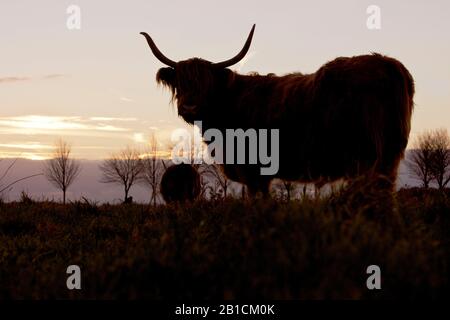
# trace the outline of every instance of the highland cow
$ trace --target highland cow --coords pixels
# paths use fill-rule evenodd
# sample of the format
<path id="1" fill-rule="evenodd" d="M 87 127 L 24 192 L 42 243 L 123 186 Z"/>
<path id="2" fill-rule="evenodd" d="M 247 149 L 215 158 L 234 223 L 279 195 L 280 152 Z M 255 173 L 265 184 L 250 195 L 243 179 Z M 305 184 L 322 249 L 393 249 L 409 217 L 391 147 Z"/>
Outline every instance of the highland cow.
<path id="1" fill-rule="evenodd" d="M 243 59 L 249 49 L 254 31 L 253 25 L 244 47 L 235 57 L 217 64 L 198 58 L 176 62 L 163 55 L 148 34 L 143 33 L 153 54 L 168 67 L 160 68 L 155 79 L 172 91 L 172 98 L 177 104 L 178 113 L 188 124 L 201 119 L 204 129 L 216 128 L 224 132 L 226 128 L 240 129 L 278 128 L 280 133 L 279 158 L 279 172 L 273 176 L 260 175 L 261 164 L 223 164 L 223 171 L 230 179 L 246 184 L 251 194 L 260 191 L 267 195 L 271 180 L 275 178 L 292 181 L 320 183 L 353 178 L 363 175 L 387 177 L 387 188 L 392 189 L 395 183 L 398 167 L 407 145 L 413 108 L 414 82 L 408 70 L 397 60 L 377 53 L 352 57 L 340 57 L 327 63 L 312 74 L 293 73 L 282 76 L 253 74 L 241 75 L 227 68 Z"/>
<path id="2" fill-rule="evenodd" d="M 190 165 L 186 164 L 177 164 L 169 167 L 164 173 L 161 180 L 160 188 L 162 196 L 166 203 L 178 202 L 193 201 L 200 195 L 200 176 L 196 169 Z"/>

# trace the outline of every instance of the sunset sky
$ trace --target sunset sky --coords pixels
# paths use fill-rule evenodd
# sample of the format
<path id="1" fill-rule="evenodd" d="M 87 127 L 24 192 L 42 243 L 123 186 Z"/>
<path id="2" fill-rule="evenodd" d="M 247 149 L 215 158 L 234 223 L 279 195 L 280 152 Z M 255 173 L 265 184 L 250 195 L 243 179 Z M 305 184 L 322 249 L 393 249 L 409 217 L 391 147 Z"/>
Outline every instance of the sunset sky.
<path id="1" fill-rule="evenodd" d="M 41 159 L 47 157 L 55 140 L 61 137 L 72 143 L 74 156 L 85 159 L 101 159 L 127 145 L 144 146 L 150 134 L 155 133 L 161 142 L 167 141 L 173 129 L 185 126 L 171 105 L 169 92 L 156 85 L 155 74 L 162 65 L 152 56 L 144 39 L 138 32 L 147 31 L 166 55 L 175 60 L 182 60 L 195 56 L 214 61 L 226 59 L 234 55 L 242 46 L 253 23 L 257 25 L 249 56 L 244 62 L 231 68 L 243 73 L 252 71 L 281 74 L 297 71 L 308 73 L 316 71 L 322 64 L 338 56 L 350 56 L 375 51 L 397 58 L 409 69 L 416 81 L 416 107 L 413 119 L 412 137 L 423 130 L 441 127 L 450 128 L 450 4 L 449 0 L 419 1 L 404 0 L 390 1 L 378 0 L 302 1 L 123 1 L 119 4 L 111 1 L 1 0 L 0 5 L 0 106 L 0 157 L 23 157 L 31 159 Z M 366 27 L 367 7 L 372 4 L 381 7 L 381 30 L 370 30 Z M 66 27 L 67 9 L 73 3 L 81 8 L 81 30 L 70 30 Z"/>

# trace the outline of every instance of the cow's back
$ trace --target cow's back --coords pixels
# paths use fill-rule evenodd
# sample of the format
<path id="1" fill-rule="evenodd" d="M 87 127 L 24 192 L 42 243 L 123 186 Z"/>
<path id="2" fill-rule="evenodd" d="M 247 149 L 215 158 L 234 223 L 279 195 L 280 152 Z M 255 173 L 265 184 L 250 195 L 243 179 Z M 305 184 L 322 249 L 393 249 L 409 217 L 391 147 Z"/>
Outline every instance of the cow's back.
<path id="1" fill-rule="evenodd" d="M 309 75 L 311 84 L 308 88 L 309 104 L 305 106 L 304 100 L 299 101 L 298 106 L 290 105 L 289 110 L 299 109 L 296 117 L 290 116 L 286 118 L 285 130 L 286 134 L 282 142 L 280 175 L 285 178 L 312 180 L 322 177 L 336 179 L 345 176 L 352 176 L 370 168 L 377 166 L 387 174 L 403 155 L 408 140 L 413 102 L 414 86 L 412 77 L 403 65 L 394 59 L 375 54 L 348 58 L 338 58 L 326 64 L 314 74 Z M 308 121 L 304 121 L 306 109 Z M 297 126 L 301 123 L 302 127 Z"/>

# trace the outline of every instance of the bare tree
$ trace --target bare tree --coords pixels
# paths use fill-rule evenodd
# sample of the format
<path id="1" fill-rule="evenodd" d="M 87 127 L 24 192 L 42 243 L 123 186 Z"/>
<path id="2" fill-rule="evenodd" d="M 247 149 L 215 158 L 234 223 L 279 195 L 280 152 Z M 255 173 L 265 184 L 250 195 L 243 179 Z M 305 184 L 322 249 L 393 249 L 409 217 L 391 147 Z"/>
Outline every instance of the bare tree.
<path id="1" fill-rule="evenodd" d="M 219 167 L 215 164 L 211 164 L 211 165 L 204 166 L 202 173 L 208 176 L 210 176 L 213 180 L 217 191 L 218 187 L 222 190 L 223 194 L 223 198 L 226 198 L 228 195 L 228 187 L 230 186 L 231 182 L 226 176 L 227 175 L 223 174 Z"/>
<path id="2" fill-rule="evenodd" d="M 446 129 L 439 129 L 432 132 L 432 143 L 433 147 L 431 171 L 432 171 L 431 175 L 440 190 L 444 189 L 450 181 L 450 138 Z"/>
<path id="3" fill-rule="evenodd" d="M 421 181 L 424 188 L 428 188 L 431 182 L 435 181 L 440 190 L 441 189 L 445 188 L 450 181 L 450 138 L 446 129 L 437 129 L 439 130 L 427 131 L 425 132 L 418 137 L 414 146 L 414 150 L 411 151 L 411 156 L 407 164 L 413 175 Z"/>
<path id="4" fill-rule="evenodd" d="M 427 188 L 429 187 L 430 183 L 433 179 L 432 171 L 433 145 L 433 132 L 427 131 L 417 137 L 417 138 L 413 145 L 413 150 L 410 151 L 410 157 L 406 162 L 408 167 L 411 172 L 412 176 L 422 182 L 422 187 Z"/>
<path id="5" fill-rule="evenodd" d="M 79 174 L 81 170 L 81 166 L 79 162 L 75 160 L 70 158 L 71 146 L 66 142 L 61 139 L 55 144 L 55 150 L 53 154 L 53 158 L 46 160 L 43 171 L 44 175 L 51 184 L 62 191 L 63 195 L 63 204 L 67 203 L 66 202 L 66 192 L 69 187 L 75 180 Z"/>
<path id="6" fill-rule="evenodd" d="M 102 177 L 99 182 L 117 184 L 123 186 L 124 190 L 124 204 L 128 201 L 130 188 L 136 183 L 138 183 L 142 179 L 143 163 L 137 150 L 128 147 L 118 153 L 113 155 L 108 159 L 104 160 L 99 169 L 102 171 Z"/>
<path id="7" fill-rule="evenodd" d="M 283 180 L 282 183 L 284 187 L 286 194 L 286 201 L 288 201 L 289 202 L 291 200 L 292 196 L 295 192 L 296 187 L 295 183 L 291 181 Z"/>
<path id="8" fill-rule="evenodd" d="M 295 197 L 295 193 L 297 188 L 297 186 L 294 182 L 285 180 L 278 180 L 277 182 L 272 184 L 273 191 L 275 192 L 275 196 L 279 198 L 281 200 L 289 202 L 291 199 Z"/>
<path id="9" fill-rule="evenodd" d="M 242 184 L 241 189 L 241 199 L 244 199 L 242 200 L 246 199 L 246 197 L 247 189 L 245 184 Z"/>
<path id="10" fill-rule="evenodd" d="M 154 134 L 153 134 L 150 139 L 148 152 L 146 152 L 146 156 L 142 159 L 142 163 L 143 167 L 141 175 L 141 183 L 150 189 L 150 204 L 151 202 L 155 207 L 159 193 L 159 187 L 161 179 L 166 167 L 164 160 L 159 158 L 157 154 L 158 150 L 157 144 L 157 140 Z"/>
<path id="11" fill-rule="evenodd" d="M 211 184 L 211 182 L 207 175 L 209 164 L 202 162 L 204 163 L 198 164 L 191 164 L 197 171 L 200 176 L 200 191 L 199 198 L 209 199 L 215 192 L 214 188 Z"/>

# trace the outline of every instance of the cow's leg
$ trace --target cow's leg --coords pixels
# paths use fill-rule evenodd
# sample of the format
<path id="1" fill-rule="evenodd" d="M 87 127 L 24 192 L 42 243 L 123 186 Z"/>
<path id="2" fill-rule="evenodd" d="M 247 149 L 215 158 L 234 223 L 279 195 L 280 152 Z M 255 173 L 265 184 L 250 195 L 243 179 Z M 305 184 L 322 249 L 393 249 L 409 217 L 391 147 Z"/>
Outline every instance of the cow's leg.
<path id="1" fill-rule="evenodd" d="M 270 179 L 269 181 L 265 181 L 260 184 L 260 190 L 264 199 L 266 199 L 270 198 Z"/>
<path id="2" fill-rule="evenodd" d="M 398 174 L 398 170 L 402 156 L 398 156 L 393 159 L 392 158 L 377 165 L 372 175 L 372 178 L 374 183 L 374 187 L 381 192 L 386 192 L 395 193 L 395 187 Z"/>
<path id="3" fill-rule="evenodd" d="M 386 201 L 385 205 L 386 211 L 391 211 L 392 214 L 388 215 L 388 216 L 392 223 L 399 223 L 398 206 L 396 199 L 396 192 L 395 188 L 398 175 L 398 170 L 402 157 L 403 156 L 399 155 L 392 160 L 388 162 L 389 164 L 380 168 L 380 172 L 381 176 L 380 180 L 377 186 L 380 191 L 381 195 L 384 195 Z"/>
<path id="4" fill-rule="evenodd" d="M 361 213 L 368 217 L 392 224 L 398 223 L 397 205 L 396 205 L 394 189 L 398 166 L 400 159 L 397 161 L 391 161 L 388 166 L 377 165 L 370 169 L 351 179 L 341 196 L 340 201 L 344 202 L 346 210 L 350 216 Z"/>

